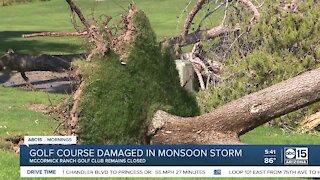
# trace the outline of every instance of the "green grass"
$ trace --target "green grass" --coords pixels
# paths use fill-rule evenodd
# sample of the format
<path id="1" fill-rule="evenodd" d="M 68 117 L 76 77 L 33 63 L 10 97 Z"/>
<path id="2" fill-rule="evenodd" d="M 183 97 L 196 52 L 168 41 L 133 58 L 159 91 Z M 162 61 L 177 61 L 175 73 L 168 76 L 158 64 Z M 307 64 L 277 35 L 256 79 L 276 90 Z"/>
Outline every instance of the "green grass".
<path id="1" fill-rule="evenodd" d="M 260 126 L 252 131 L 240 137 L 241 141 L 245 143 L 252 144 L 320 144 L 320 133 L 316 134 L 310 134 L 293 132 L 285 132 L 278 128 L 274 128 L 267 126 Z"/>
<path id="2" fill-rule="evenodd" d="M 5 52 L 8 48 L 12 48 L 22 53 L 50 53 L 54 54 L 69 53 L 78 53 L 84 51 L 81 38 L 46 38 L 42 37 L 29 39 L 25 39 L 21 38 L 21 34 L 45 31 L 73 31 L 72 25 L 70 19 L 69 9 L 64 1 L 56 0 L 52 0 L 48 2 L 41 2 L 22 4 L 4 7 L 0 7 L 0 55 Z M 48 94 L 41 92 L 34 92 L 0 87 L 0 126 L 4 127 L 0 129 L 0 145 L 5 137 L 17 135 L 51 135 L 57 124 L 53 119 L 38 112 L 34 112 L 26 108 L 25 105 L 31 103 L 38 103 L 49 104 Z M 174 0 L 136 0 L 137 5 L 146 12 L 155 31 L 159 40 L 179 33 L 180 31 L 176 28 L 183 26 L 183 18 L 177 24 L 177 17 L 185 6 L 186 1 Z M 284 133 L 279 129 L 262 126 L 240 137 L 244 143 L 255 144 L 315 144 L 320 143 L 318 136 L 308 134 Z M 102 13 L 114 16 L 113 23 L 117 22 L 123 9 L 127 9 L 129 0 L 106 0 L 95 5 L 94 1 L 82 0 L 78 0 L 80 5 L 87 15 L 91 15 L 91 9 L 95 7 L 97 14 Z M 11 152 L 0 151 L 0 179 L 18 179 L 19 175 L 19 156 Z M 50 99 L 55 103 L 66 96 L 57 94 L 50 94 Z M 213 24 L 217 23 L 219 18 L 215 17 L 209 21 Z M 152 178 L 143 178 L 146 179 L 154 179 Z"/>
<path id="3" fill-rule="evenodd" d="M 56 54 L 67 53 L 78 53 L 86 51 L 82 46 L 83 42 L 81 38 L 70 37 L 66 38 L 59 38 L 41 37 L 26 39 L 21 37 L 22 34 L 46 31 L 74 31 L 70 18 L 69 8 L 65 1 L 52 0 L 47 2 L 39 2 L 22 4 L 11 6 L 0 7 L 0 54 L 3 54 L 7 49 L 11 48 L 21 53 L 52 53 Z M 137 6 L 145 11 L 150 20 L 151 24 L 155 31 L 159 40 L 179 34 L 180 30 L 183 25 L 183 16 L 178 24 L 177 16 L 181 15 L 181 10 L 185 8 L 186 4 L 183 2 L 176 0 L 161 0 L 161 2 L 154 0 L 137 0 L 136 2 Z M 92 10 L 95 9 L 94 17 L 99 20 L 99 14 L 111 15 L 113 18 L 111 25 L 117 23 L 123 10 L 128 8 L 129 0 L 108 0 L 95 3 L 93 2 L 95 1 L 81 0 L 76 1 L 84 12 L 85 15 L 90 18 L 92 17 Z M 216 25 L 219 19 L 214 15 L 213 18 L 209 19 L 208 23 Z"/>
<path id="4" fill-rule="evenodd" d="M 44 92 L 36 92 L 0 87 L 0 148 L 7 149 L 8 143 L 4 140 L 9 137 L 13 137 L 17 135 L 53 135 L 54 130 L 58 124 L 52 117 L 44 115 L 39 112 L 35 112 L 27 108 L 26 105 L 31 104 L 41 104 L 50 105 L 50 100 L 53 104 L 57 104 L 61 99 L 65 98 L 65 95 L 59 94 L 48 94 Z M 19 157 L 16 153 L 9 152 L 2 150 L 0 153 L 0 179 L 16 179 L 20 176 L 19 173 Z"/>
<path id="5" fill-rule="evenodd" d="M 9 88 L 0 87 L 0 143 L 4 141 L 2 140 L 7 137 L 12 137 L 18 135 L 48 135 L 53 133 L 54 128 L 56 128 L 57 124 L 53 119 L 38 112 L 35 112 L 27 108 L 26 105 L 31 104 L 43 104 L 50 105 L 50 101 L 55 104 L 63 98 L 65 97 L 65 95 L 59 94 L 50 94 L 43 92 L 34 92 Z"/>

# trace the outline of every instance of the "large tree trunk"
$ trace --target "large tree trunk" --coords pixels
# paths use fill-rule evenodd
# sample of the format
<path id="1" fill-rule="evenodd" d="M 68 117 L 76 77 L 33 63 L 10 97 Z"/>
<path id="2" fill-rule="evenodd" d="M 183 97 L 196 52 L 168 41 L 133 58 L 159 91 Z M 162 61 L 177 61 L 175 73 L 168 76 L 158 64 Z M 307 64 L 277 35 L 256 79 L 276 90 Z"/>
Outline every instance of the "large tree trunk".
<path id="1" fill-rule="evenodd" d="M 240 143 L 239 136 L 275 118 L 311 104 L 320 100 L 320 69 L 316 69 L 305 73 L 286 81 L 280 83 L 260 91 L 243 97 L 239 99 L 226 104 L 210 113 L 195 117 L 186 118 L 174 116 L 162 111 L 158 111 L 154 116 L 149 128 L 148 133 L 151 144 L 219 144 Z"/>

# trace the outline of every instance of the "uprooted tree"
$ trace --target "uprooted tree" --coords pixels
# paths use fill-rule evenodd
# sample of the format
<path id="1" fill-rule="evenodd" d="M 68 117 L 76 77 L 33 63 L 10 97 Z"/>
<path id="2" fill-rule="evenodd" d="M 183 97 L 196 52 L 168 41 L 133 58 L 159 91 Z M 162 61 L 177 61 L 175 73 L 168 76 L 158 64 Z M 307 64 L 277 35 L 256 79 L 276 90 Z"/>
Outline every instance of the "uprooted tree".
<path id="1" fill-rule="evenodd" d="M 148 132 L 152 143 L 179 144 L 183 143 L 192 144 L 213 144 L 218 143 L 222 144 L 227 143 L 240 143 L 239 136 L 275 118 L 316 102 L 320 100 L 320 70 L 316 69 L 265 89 L 238 99 L 218 108 L 212 112 L 196 117 L 188 118 L 184 118 L 171 115 L 162 111 L 158 111 L 155 115 Z"/>
<path id="2" fill-rule="evenodd" d="M 132 5 L 119 24 L 120 30 L 115 32 L 108 26 L 111 16 L 105 16 L 105 20 L 99 24 L 95 19 L 90 23 L 72 0 L 66 0 L 69 5 L 77 32 L 49 32 L 27 35 L 23 37 L 77 35 L 86 36 L 93 47 L 86 58 L 92 61 L 80 63 L 81 81 L 66 115 L 68 119 L 63 123 L 69 134 L 79 134 L 80 138 L 86 142 L 105 143 L 155 143 L 178 144 L 227 143 L 239 143 L 239 136 L 271 120 L 311 104 L 320 100 L 320 73 L 318 69 L 293 77 L 304 71 L 317 68 L 317 59 L 319 55 L 319 42 L 316 37 L 318 24 L 310 25 L 310 19 L 318 17 L 310 13 L 305 13 L 305 9 L 309 7 L 316 14 L 319 3 L 315 1 L 305 2 L 293 1 L 288 3 L 282 2 L 266 3 L 266 11 L 261 14 L 260 10 L 264 4 L 255 4 L 248 0 L 227 0 L 215 1 L 197 0 L 186 17 L 181 34 L 158 43 L 145 15 Z M 210 89 L 200 93 L 200 98 L 211 99 L 209 112 L 197 117 L 199 111 L 194 99 L 179 86 L 175 65 L 171 59 L 174 56 L 190 61 L 193 65 L 201 90 Z M 221 23 L 213 27 L 205 26 L 206 20 L 216 12 L 223 10 Z M 190 53 L 183 53 L 182 48 L 188 45 L 194 45 Z M 209 45 L 203 42 L 213 42 L 209 52 L 203 49 Z M 76 23 L 77 16 L 84 28 L 79 29 Z M 226 64 L 225 73 L 221 72 L 223 64 Z M 199 19 L 199 12 L 205 12 Z M 190 0 L 185 10 L 192 4 Z M 289 69 L 279 68 L 283 65 Z M 160 109 L 170 112 L 156 111 Z"/>

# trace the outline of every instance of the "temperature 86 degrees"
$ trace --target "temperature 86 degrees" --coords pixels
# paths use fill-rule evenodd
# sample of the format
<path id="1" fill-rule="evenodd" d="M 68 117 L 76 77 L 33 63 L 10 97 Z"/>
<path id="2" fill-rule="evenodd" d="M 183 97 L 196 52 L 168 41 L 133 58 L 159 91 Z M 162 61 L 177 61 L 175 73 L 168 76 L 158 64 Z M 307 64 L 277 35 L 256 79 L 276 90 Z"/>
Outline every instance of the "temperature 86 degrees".
<path id="1" fill-rule="evenodd" d="M 276 157 L 264 157 L 264 164 L 272 164 L 276 161 Z"/>

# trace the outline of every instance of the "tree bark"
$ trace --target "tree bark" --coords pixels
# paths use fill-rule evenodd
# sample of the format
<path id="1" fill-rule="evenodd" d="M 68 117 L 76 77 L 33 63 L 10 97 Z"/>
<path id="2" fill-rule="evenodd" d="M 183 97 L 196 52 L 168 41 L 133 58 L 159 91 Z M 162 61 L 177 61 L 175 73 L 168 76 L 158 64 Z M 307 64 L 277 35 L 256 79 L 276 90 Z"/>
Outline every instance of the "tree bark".
<path id="1" fill-rule="evenodd" d="M 212 112 L 196 117 L 191 117 L 185 118 L 172 115 L 162 111 L 157 111 L 149 127 L 148 134 L 151 144 L 221 144 L 240 143 L 239 136 L 273 119 L 311 104 L 320 100 L 320 69 L 316 69 L 305 73 L 298 76 L 265 89 L 248 95 L 218 108 Z"/>

